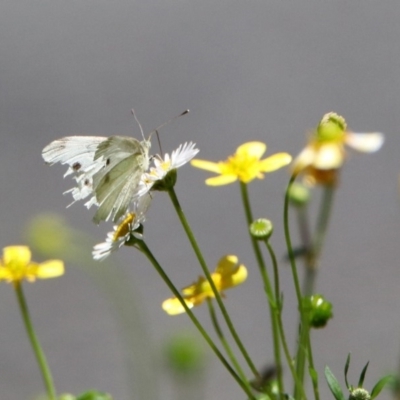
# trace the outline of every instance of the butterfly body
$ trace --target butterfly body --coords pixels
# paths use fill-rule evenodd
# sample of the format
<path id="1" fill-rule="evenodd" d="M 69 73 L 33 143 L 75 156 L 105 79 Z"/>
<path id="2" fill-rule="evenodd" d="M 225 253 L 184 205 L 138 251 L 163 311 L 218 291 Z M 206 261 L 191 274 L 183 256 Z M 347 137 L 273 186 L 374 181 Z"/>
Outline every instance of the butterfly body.
<path id="1" fill-rule="evenodd" d="M 149 168 L 149 152 L 151 144 L 149 140 L 140 141 L 134 138 L 122 136 L 101 137 L 95 136 L 70 136 L 53 141 L 43 149 L 42 155 L 46 163 L 51 165 L 58 162 L 70 166 L 64 176 L 72 174 L 78 186 L 70 190 L 75 201 L 83 199 L 90 195 L 94 195 L 86 204 L 88 208 L 93 204 L 97 205 L 98 209 L 93 219 L 95 223 L 111 219 L 115 222 L 124 216 L 132 200 L 140 195 L 140 181 L 142 174 Z"/>

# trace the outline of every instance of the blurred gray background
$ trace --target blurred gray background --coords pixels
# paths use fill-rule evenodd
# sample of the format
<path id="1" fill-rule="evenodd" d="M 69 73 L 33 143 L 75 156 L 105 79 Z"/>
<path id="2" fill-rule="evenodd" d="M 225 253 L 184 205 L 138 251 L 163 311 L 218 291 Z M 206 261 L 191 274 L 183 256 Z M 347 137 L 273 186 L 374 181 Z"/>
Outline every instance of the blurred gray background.
<path id="1" fill-rule="evenodd" d="M 129 109 L 134 108 L 147 132 L 189 107 L 191 113 L 160 131 L 163 150 L 169 152 L 185 141 L 195 141 L 200 149 L 199 158 L 222 161 L 241 143 L 251 140 L 267 141 L 269 154 L 282 150 L 296 155 L 305 144 L 306 132 L 314 127 L 325 112 L 336 111 L 344 115 L 353 131 L 383 131 L 387 139 L 382 151 L 372 155 L 351 154 L 343 171 L 318 278 L 318 289 L 334 303 L 334 318 L 325 330 L 314 332 L 316 365 L 321 377 L 322 397 L 331 397 L 324 382 L 323 369 L 327 363 L 342 382 L 342 370 L 348 351 L 353 353 L 350 378 L 354 384 L 364 363 L 372 361 L 365 385 L 370 388 L 380 376 L 398 368 L 400 348 L 399 289 L 400 282 L 399 247 L 400 207 L 398 198 L 400 103 L 400 3 L 396 1 L 256 1 L 114 0 L 26 1 L 2 0 L 0 7 L 0 245 L 22 244 L 25 224 L 40 212 L 60 213 L 71 226 L 93 236 L 93 243 L 102 242 L 112 225 L 93 226 L 92 215 L 79 203 L 66 210 L 71 198 L 61 193 L 73 186 L 72 181 L 61 179 L 66 167 L 44 165 L 40 150 L 53 139 L 75 134 L 140 136 Z M 126 373 L 123 328 L 99 283 L 75 264 L 67 263 L 65 277 L 24 286 L 33 318 L 50 363 L 58 391 L 78 393 L 92 387 L 113 393 L 115 400 L 142 399 L 147 396 Z M 235 252 L 250 270 L 247 283 L 227 293 L 226 304 L 258 367 L 273 361 L 265 299 L 244 224 L 238 185 L 215 188 L 206 187 L 203 180 L 211 174 L 185 166 L 180 170 L 176 191 L 210 266 L 215 264 L 222 255 Z M 138 325 L 137 372 L 148 350 L 144 344 L 156 351 L 171 334 L 184 330 L 193 331 L 187 316 L 168 317 L 159 306 L 170 292 L 144 258 L 135 251 L 125 247 L 111 257 L 111 263 L 98 270 L 124 273 L 137 301 L 127 307 L 142 312 Z M 12 287 L 2 284 L 0 292 L 0 399 L 25 400 L 42 391 L 42 384 L 18 313 Z M 146 222 L 146 240 L 178 287 L 186 286 L 201 273 L 166 194 L 156 195 Z M 289 174 L 282 170 L 250 185 L 255 216 L 266 216 L 274 221 L 276 229 L 272 242 L 280 259 L 285 251 L 282 230 L 283 193 Z M 206 400 L 244 399 L 242 392 L 210 353 L 204 393 Z M 286 295 L 284 317 L 292 345 L 297 318 L 290 269 L 282 262 L 282 287 Z M 140 383 L 149 388 L 148 398 L 175 398 L 166 377 L 157 388 L 158 367 L 153 371 L 154 379 L 145 374 Z M 209 326 L 206 306 L 195 313 Z"/>

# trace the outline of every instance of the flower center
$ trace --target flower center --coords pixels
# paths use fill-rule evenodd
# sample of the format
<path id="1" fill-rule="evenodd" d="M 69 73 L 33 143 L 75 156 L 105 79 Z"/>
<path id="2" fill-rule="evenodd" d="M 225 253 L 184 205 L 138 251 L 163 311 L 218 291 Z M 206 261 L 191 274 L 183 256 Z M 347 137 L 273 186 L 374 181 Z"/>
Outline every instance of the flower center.
<path id="1" fill-rule="evenodd" d="M 117 227 L 113 236 L 113 240 L 114 242 L 118 240 L 120 238 L 125 236 L 129 233 L 130 229 L 130 225 L 133 221 L 135 217 L 135 213 L 129 213 L 122 223 Z"/>

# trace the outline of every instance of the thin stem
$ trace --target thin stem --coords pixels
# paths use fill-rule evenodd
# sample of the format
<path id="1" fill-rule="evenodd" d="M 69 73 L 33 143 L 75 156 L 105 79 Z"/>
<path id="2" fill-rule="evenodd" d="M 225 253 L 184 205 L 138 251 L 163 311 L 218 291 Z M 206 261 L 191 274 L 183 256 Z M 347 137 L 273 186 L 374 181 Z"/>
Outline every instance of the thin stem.
<path id="1" fill-rule="evenodd" d="M 273 249 L 268 240 L 265 241 L 265 242 L 272 261 L 273 268 L 274 274 L 275 294 L 275 300 L 278 306 L 280 306 L 280 287 L 279 274 L 277 260 L 275 253 Z"/>
<path id="2" fill-rule="evenodd" d="M 308 356 L 309 366 L 314 372 L 315 370 L 314 365 L 312 348 L 310 334 L 308 337 Z M 314 381 L 314 378 L 310 379 L 312 380 L 314 394 L 315 400 L 319 400 L 319 394 L 318 381 Z"/>
<path id="3" fill-rule="evenodd" d="M 279 313 L 278 318 L 278 326 L 284 351 L 285 356 L 290 370 L 293 378 L 296 384 L 304 399 L 306 399 L 307 398 L 304 390 L 303 384 L 299 379 L 296 373 L 296 371 L 294 367 L 294 361 L 291 356 L 290 353 L 287 343 L 287 341 L 285 333 L 281 316 Z"/>
<path id="4" fill-rule="evenodd" d="M 289 225 L 289 220 L 288 216 L 289 212 L 289 195 L 290 189 L 296 178 L 298 174 L 294 174 L 290 179 L 285 195 L 284 208 L 284 231 L 287 249 L 288 249 L 289 260 L 290 262 L 293 279 L 294 281 L 295 291 L 298 303 L 300 315 L 303 316 L 304 312 L 303 311 L 302 297 L 295 259 L 295 257 L 291 241 Z"/>
<path id="5" fill-rule="evenodd" d="M 138 241 L 137 244 L 139 248 L 146 256 L 164 281 L 175 296 L 180 302 L 189 317 L 195 326 L 219 359 L 221 362 L 239 385 L 249 397 L 250 399 L 255 400 L 254 396 L 248 388 L 246 383 L 240 378 L 230 365 L 196 317 L 186 303 L 178 289 L 177 289 L 156 259 L 144 241 Z"/>
<path id="6" fill-rule="evenodd" d="M 258 241 L 250 234 L 250 238 L 259 269 L 262 278 L 267 299 L 270 311 L 271 326 L 273 341 L 274 355 L 276 367 L 278 372 L 277 379 L 280 397 L 284 391 L 280 350 L 279 335 L 277 323 L 276 308 L 278 307 L 278 303 L 273 293 L 272 287 L 267 270 Z M 240 182 L 241 195 L 248 227 L 253 223 L 253 219 L 249 197 L 246 183 Z"/>
<path id="7" fill-rule="evenodd" d="M 31 320 L 28 308 L 23 291 L 21 282 L 16 282 L 14 285 L 21 313 L 26 330 L 37 361 L 39 366 L 46 389 L 49 400 L 56 400 L 56 392 L 53 381 L 50 369 L 47 363 L 45 355 L 41 347 L 38 339 L 34 330 Z"/>
<path id="8" fill-rule="evenodd" d="M 219 324 L 212 300 L 213 299 L 207 298 L 207 301 L 211 319 L 215 330 L 228 356 L 242 380 L 247 383 L 247 379 L 230 346 L 224 335 L 222 330 Z"/>
<path id="9" fill-rule="evenodd" d="M 168 193 L 188 238 L 196 255 L 196 256 L 216 299 L 218 305 L 230 332 L 243 356 L 251 370 L 253 374 L 257 377 L 259 374 L 255 366 L 236 331 L 231 319 L 222 300 L 220 293 L 216 287 L 196 240 L 187 220 L 180 205 L 174 189 L 170 188 Z"/>
<path id="10" fill-rule="evenodd" d="M 298 350 L 296 360 L 296 373 L 300 382 L 303 383 L 304 377 L 304 367 L 307 349 L 309 332 L 308 315 L 304 308 L 303 299 L 300 287 L 299 279 L 290 235 L 289 222 L 289 194 L 291 187 L 297 176 L 297 174 L 293 174 L 290 179 L 285 195 L 284 210 L 284 226 L 285 238 L 288 251 L 291 268 L 295 289 L 301 321 L 298 346 Z M 298 381 L 295 381 L 295 387 L 294 396 L 296 400 L 300 399 L 299 386 Z"/>
<path id="11" fill-rule="evenodd" d="M 332 211 L 333 200 L 335 191 L 335 188 L 332 184 L 327 186 L 324 186 L 320 208 L 317 220 L 316 228 L 313 240 L 311 241 L 309 237 L 301 236 L 306 249 L 308 249 L 306 259 L 306 272 L 303 286 L 305 295 L 311 295 L 314 290 L 316 278 L 320 256 L 322 251 L 330 218 Z"/>

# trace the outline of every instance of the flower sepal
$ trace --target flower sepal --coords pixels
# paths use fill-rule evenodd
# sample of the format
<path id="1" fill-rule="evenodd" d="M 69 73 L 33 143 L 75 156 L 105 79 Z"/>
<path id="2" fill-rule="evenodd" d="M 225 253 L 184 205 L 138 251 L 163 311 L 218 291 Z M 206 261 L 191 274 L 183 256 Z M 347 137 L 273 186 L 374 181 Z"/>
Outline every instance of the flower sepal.
<path id="1" fill-rule="evenodd" d="M 140 224 L 133 232 L 135 233 L 131 233 L 130 237 L 124 243 L 125 246 L 132 246 L 137 247 L 138 242 L 142 241 L 143 240 L 143 236 L 144 228 L 143 224 Z"/>
<path id="2" fill-rule="evenodd" d="M 154 191 L 168 191 L 174 187 L 176 183 L 177 179 L 177 169 L 175 168 L 171 170 L 163 177 L 164 178 L 155 182 L 151 189 Z"/>

